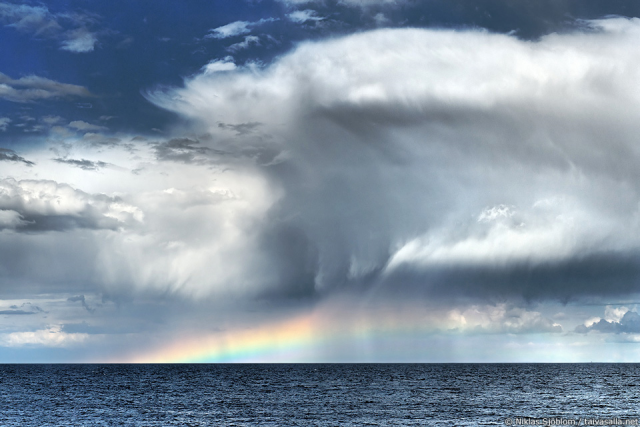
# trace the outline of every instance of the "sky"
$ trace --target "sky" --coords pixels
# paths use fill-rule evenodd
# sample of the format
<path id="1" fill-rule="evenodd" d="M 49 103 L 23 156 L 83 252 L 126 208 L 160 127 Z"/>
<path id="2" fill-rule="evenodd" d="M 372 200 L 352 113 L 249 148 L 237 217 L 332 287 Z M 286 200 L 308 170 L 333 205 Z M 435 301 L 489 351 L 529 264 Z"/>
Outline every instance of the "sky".
<path id="1" fill-rule="evenodd" d="M 222 0 L 117 2 L 76 0 L 39 2 L 0 0 L 0 363 L 299 362 L 640 362 L 640 49 L 640 4 L 623 0 Z"/>

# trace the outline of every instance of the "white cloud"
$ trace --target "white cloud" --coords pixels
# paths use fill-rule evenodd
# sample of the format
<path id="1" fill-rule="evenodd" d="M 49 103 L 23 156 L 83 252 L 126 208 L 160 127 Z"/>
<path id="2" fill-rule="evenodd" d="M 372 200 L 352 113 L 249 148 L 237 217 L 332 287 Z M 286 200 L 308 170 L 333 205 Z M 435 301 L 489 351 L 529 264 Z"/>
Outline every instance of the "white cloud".
<path id="1" fill-rule="evenodd" d="M 16 222 L 14 215 L 12 223 L 14 227 L 30 227 L 36 230 L 52 230 L 78 227 L 114 229 L 120 227 L 141 223 L 145 216 L 140 209 L 124 202 L 118 198 L 100 194 L 89 194 L 74 188 L 68 185 L 46 180 L 25 180 L 19 181 L 9 178 L 0 180 L 0 210 L 18 213 L 24 221 Z"/>
<path id="2" fill-rule="evenodd" d="M 381 13 L 377 13 L 373 18 L 377 26 L 383 26 L 388 24 L 391 22 L 384 14 L 380 12 Z"/>
<path id="3" fill-rule="evenodd" d="M 62 41 L 60 49 L 76 53 L 85 53 L 93 51 L 96 43 L 97 43 L 97 35 L 84 28 L 79 28 L 75 30 L 69 31 L 66 35 L 66 40 Z"/>
<path id="4" fill-rule="evenodd" d="M 319 21 L 325 19 L 325 18 L 317 16 L 317 12 L 314 10 L 299 10 L 291 13 L 287 14 L 288 19 L 294 22 L 299 23 L 303 23 L 309 21 Z"/>
<path id="5" fill-rule="evenodd" d="M 224 71 L 232 71 L 236 69 L 236 65 L 233 61 L 233 57 L 228 56 L 223 59 L 218 59 L 210 61 L 209 63 L 202 68 L 204 74 L 209 74 Z"/>
<path id="6" fill-rule="evenodd" d="M 10 3 L 0 3 L 0 18 L 7 23 L 8 26 L 13 27 L 20 31 L 33 33 L 37 36 L 56 35 L 62 28 L 56 20 L 54 16 L 50 14 L 47 8 L 43 6 L 31 6 L 23 4 L 19 5 Z"/>
<path id="7" fill-rule="evenodd" d="M 75 13 L 54 14 L 50 12 L 46 6 L 31 6 L 23 4 L 17 4 L 0 2 L 0 22 L 4 22 L 6 26 L 12 27 L 21 32 L 32 34 L 36 37 L 42 37 L 60 40 L 60 49 L 77 53 L 85 53 L 93 51 L 97 40 L 97 33 L 91 31 L 87 28 L 96 22 L 92 16 Z"/>
<path id="8" fill-rule="evenodd" d="M 0 345 L 7 347 L 19 347 L 30 346 L 53 347 L 67 347 L 79 344 L 85 341 L 89 338 L 89 334 L 79 333 L 66 333 L 61 330 L 61 325 L 54 325 L 44 329 L 42 329 L 31 332 L 16 332 L 0 334 Z"/>
<path id="9" fill-rule="evenodd" d="M 268 22 L 272 22 L 276 20 L 275 18 L 264 18 L 254 22 L 244 21 L 236 21 L 216 28 L 209 31 L 205 38 L 223 39 L 250 33 L 252 28 Z"/>
<path id="10" fill-rule="evenodd" d="M 249 33 L 250 31 L 249 27 L 251 23 L 247 21 L 238 21 L 210 30 L 210 33 L 205 36 L 207 38 L 212 38 L 221 39 Z"/>
<path id="11" fill-rule="evenodd" d="M 447 326 L 465 332 L 525 334 L 532 333 L 558 333 L 563 331 L 562 326 L 538 312 L 516 307 L 510 307 L 504 303 L 494 305 L 474 305 L 460 309 L 451 310 L 444 318 Z"/>
<path id="12" fill-rule="evenodd" d="M 6 117 L 0 117 L 0 131 L 6 131 L 7 128 L 9 124 L 12 120 Z"/>
<path id="13" fill-rule="evenodd" d="M 43 116 L 41 120 L 48 125 L 53 125 L 61 121 L 63 119 L 59 116 Z"/>
<path id="14" fill-rule="evenodd" d="M 610 322 L 617 322 L 619 323 L 624 316 L 629 310 L 629 308 L 622 306 L 618 307 L 606 306 L 605 309 L 605 314 L 604 319 Z M 585 325 L 588 326 L 590 325 Z"/>
<path id="15" fill-rule="evenodd" d="M 83 131 L 99 130 L 103 130 L 107 129 L 107 128 L 103 126 L 95 125 L 82 121 L 73 121 L 69 123 L 68 127 L 78 130 Z"/>
<path id="16" fill-rule="evenodd" d="M 249 48 L 252 45 L 260 45 L 260 41 L 259 37 L 255 36 L 246 36 L 243 42 L 241 42 L 231 45 L 227 48 L 228 50 L 233 52 Z"/>
<path id="17" fill-rule="evenodd" d="M 10 228 L 15 228 L 27 225 L 26 221 L 23 221 L 21 216 L 18 212 L 11 210 L 0 210 L 0 230 Z"/>

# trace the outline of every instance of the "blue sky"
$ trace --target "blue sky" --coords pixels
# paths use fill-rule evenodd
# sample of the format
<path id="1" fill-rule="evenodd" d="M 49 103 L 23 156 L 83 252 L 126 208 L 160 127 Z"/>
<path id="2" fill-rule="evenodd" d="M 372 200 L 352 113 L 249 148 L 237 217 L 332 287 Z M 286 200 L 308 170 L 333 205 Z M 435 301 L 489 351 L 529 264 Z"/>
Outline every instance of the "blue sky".
<path id="1" fill-rule="evenodd" d="M 640 199 L 637 138 L 640 7 L 628 1 L 249 0 L 174 2 L 0 2 L 0 362 L 189 361 L 637 361 L 639 357 Z"/>

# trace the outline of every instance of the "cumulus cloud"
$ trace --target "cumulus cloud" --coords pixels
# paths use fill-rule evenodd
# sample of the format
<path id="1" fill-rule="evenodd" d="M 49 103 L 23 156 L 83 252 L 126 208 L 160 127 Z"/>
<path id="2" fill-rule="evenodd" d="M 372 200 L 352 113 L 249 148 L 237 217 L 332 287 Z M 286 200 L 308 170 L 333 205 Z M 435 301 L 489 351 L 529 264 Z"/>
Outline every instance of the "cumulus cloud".
<path id="1" fill-rule="evenodd" d="M 120 198 L 99 194 L 89 194 L 74 188 L 66 184 L 43 180 L 27 180 L 17 181 L 10 178 L 0 180 L 0 212 L 6 212 L 9 219 L 4 221 L 5 228 L 27 231 L 39 231 L 62 230 L 73 228 L 108 229 L 115 229 L 140 223 L 145 215 L 137 208 L 124 202 Z"/>
<path id="2" fill-rule="evenodd" d="M 87 340 L 89 334 L 81 333 L 69 333 L 62 331 L 61 325 L 53 325 L 43 329 L 38 330 L 31 332 L 16 332 L 0 334 L 0 345 L 7 347 L 23 347 L 27 346 L 50 347 L 67 347 L 79 344 Z"/>
<path id="3" fill-rule="evenodd" d="M 504 333 L 517 334 L 540 333 L 559 333 L 563 331 L 562 326 L 551 319 L 544 316 L 539 312 L 529 310 L 519 307 L 511 307 L 506 304 L 502 303 L 494 305 L 474 305 L 461 309 L 453 309 L 444 317 L 452 328 L 462 331 L 480 333 Z"/>
<path id="4" fill-rule="evenodd" d="M 587 333 L 591 331 L 595 331 L 603 333 L 612 333 L 619 334 L 621 333 L 640 334 L 640 315 L 634 311 L 626 311 L 618 320 L 611 320 L 601 319 L 592 323 L 589 325 L 580 325 L 574 330 L 579 333 Z"/>
<path id="5" fill-rule="evenodd" d="M 4 74 L 0 73 L 0 98 L 5 99 L 9 101 L 25 103 L 41 99 L 50 99 L 70 97 L 91 97 L 93 96 L 89 90 L 81 86 L 59 82 L 45 78 L 32 75 L 17 79 L 13 79 Z"/>
<path id="6" fill-rule="evenodd" d="M 632 47 L 640 33 L 640 21 L 616 18 L 588 23 L 592 30 L 550 35 L 533 42 L 483 31 L 379 30 L 316 43 L 305 43 L 264 69 L 237 67 L 222 73 L 204 73 L 186 81 L 184 88 L 148 94 L 151 100 L 192 120 L 195 132 L 210 134 L 209 149 L 229 148 L 222 123 L 260 123 L 259 134 L 235 135 L 235 147 L 249 146 L 286 152 L 286 160 L 254 170 L 281 188 L 283 196 L 270 211 L 263 237 L 279 273 L 294 276 L 312 292 L 323 292 L 357 283 L 383 288 L 404 287 L 432 295 L 509 295 L 566 299 L 583 295 L 637 293 L 640 214 L 640 192 L 635 139 L 638 130 L 636 93 L 628 90 L 638 78 L 640 58 Z M 309 259 L 296 266 L 278 254 L 303 253 Z"/>
<path id="7" fill-rule="evenodd" d="M 76 53 L 85 53 L 93 51 L 96 43 L 97 43 L 97 35 L 89 31 L 85 28 L 81 28 L 68 32 L 65 37 L 65 40 L 61 42 L 61 50 L 64 50 Z"/>

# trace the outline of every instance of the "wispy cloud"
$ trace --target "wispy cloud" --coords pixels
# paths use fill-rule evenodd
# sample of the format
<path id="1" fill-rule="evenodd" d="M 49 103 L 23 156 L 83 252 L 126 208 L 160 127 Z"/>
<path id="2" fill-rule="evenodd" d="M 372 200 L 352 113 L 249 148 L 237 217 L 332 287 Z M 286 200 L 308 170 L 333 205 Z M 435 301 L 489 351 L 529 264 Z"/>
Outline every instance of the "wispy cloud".
<path id="1" fill-rule="evenodd" d="M 26 158 L 20 156 L 14 151 L 10 149 L 4 148 L 0 148 L 0 161 L 4 161 L 19 162 L 23 163 L 28 166 L 33 166 L 35 163 L 25 159 Z"/>
<path id="2" fill-rule="evenodd" d="M 241 50 L 248 49 L 251 45 L 258 46 L 260 45 L 260 41 L 259 37 L 250 35 L 251 36 L 246 36 L 242 42 L 236 43 L 228 47 L 227 50 L 234 52 Z"/>
<path id="3" fill-rule="evenodd" d="M 96 23 L 96 18 L 90 15 L 75 13 L 51 13 L 46 6 L 32 6 L 25 4 L 18 4 L 2 2 L 0 6 L 0 21 L 4 22 L 6 26 L 12 27 L 21 32 L 31 34 L 37 37 L 55 39 L 60 41 L 60 49 L 76 53 L 85 53 L 93 51 L 97 40 L 97 33 L 89 28 Z"/>
<path id="4" fill-rule="evenodd" d="M 287 18 L 293 22 L 299 23 L 303 23 L 309 21 L 319 21 L 325 19 L 325 18 L 318 16 L 316 11 L 308 9 L 306 10 L 300 10 L 287 14 Z"/>
<path id="5" fill-rule="evenodd" d="M 266 23 L 275 21 L 275 18 L 268 18 L 253 22 L 245 21 L 236 21 L 216 28 L 209 31 L 205 38 L 223 39 L 250 33 L 252 28 L 262 25 Z"/>
<path id="6" fill-rule="evenodd" d="M 66 164 L 77 167 L 83 170 L 91 171 L 95 171 L 109 166 L 109 164 L 105 162 L 99 161 L 92 161 L 84 159 L 79 159 L 81 160 L 75 159 L 57 158 L 52 160 L 56 161 L 54 162 Z"/>
<path id="7" fill-rule="evenodd" d="M 94 96 L 89 90 L 82 86 L 66 83 L 62 83 L 49 79 L 33 75 L 22 77 L 18 79 L 13 79 L 4 74 L 0 73 L 0 98 L 10 101 L 24 103 L 45 99 L 52 99 L 70 97 L 90 97 Z"/>

